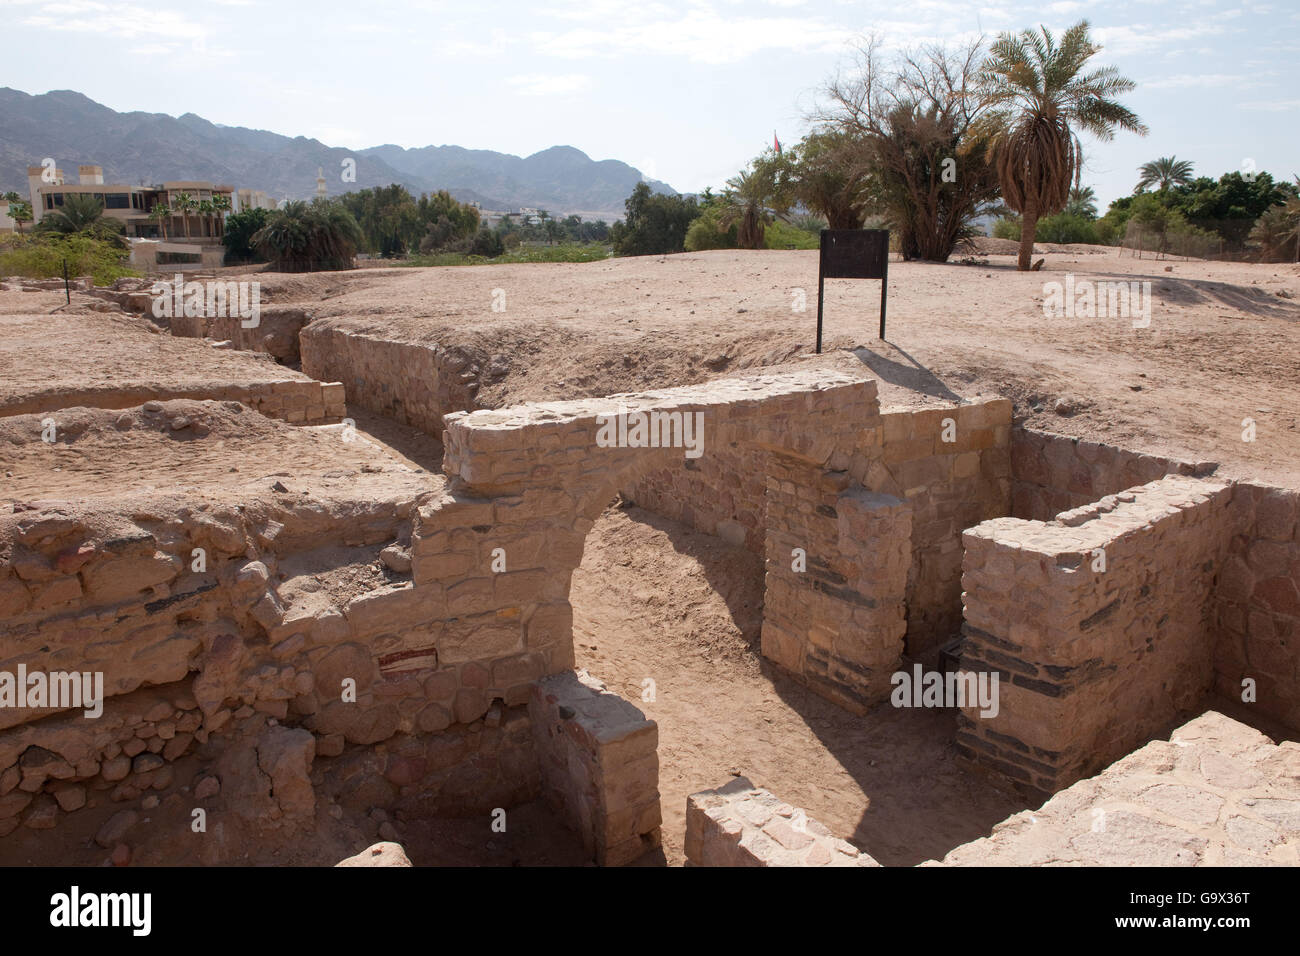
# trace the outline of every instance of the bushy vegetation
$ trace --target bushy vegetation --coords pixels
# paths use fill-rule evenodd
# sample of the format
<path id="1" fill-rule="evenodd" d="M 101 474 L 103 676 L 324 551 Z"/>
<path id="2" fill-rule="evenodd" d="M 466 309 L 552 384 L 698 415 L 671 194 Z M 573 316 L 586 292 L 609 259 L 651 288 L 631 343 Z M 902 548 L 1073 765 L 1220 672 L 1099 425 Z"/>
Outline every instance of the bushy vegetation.
<path id="1" fill-rule="evenodd" d="M 399 264 L 406 266 L 463 266 L 492 264 L 575 262 L 590 262 L 608 258 L 611 251 L 609 245 L 598 243 L 570 244 L 517 246 L 513 251 L 503 253 L 495 257 L 462 253 L 441 253 L 433 255 L 419 255 L 411 257 Z"/>
<path id="2" fill-rule="evenodd" d="M 252 237 L 266 225 L 272 216 L 272 211 L 265 208 L 256 208 L 242 211 L 227 217 L 222 242 L 226 249 L 224 261 L 226 265 L 246 264 L 265 260 L 260 257 L 253 245 Z"/>
<path id="3" fill-rule="evenodd" d="M 685 238 L 690 225 L 701 214 L 696 198 L 653 193 L 645 182 L 639 182 L 625 203 L 626 219 L 611 226 L 609 235 L 615 254 L 622 256 L 677 253 L 684 251 Z"/>
<path id="4" fill-rule="evenodd" d="M 351 269 L 354 265 L 354 258 L 362 236 L 355 219 L 338 200 L 317 199 L 311 203 L 292 201 L 273 213 L 263 227 L 253 234 L 250 241 L 257 253 L 270 263 L 273 271 L 300 272 Z"/>
<path id="5" fill-rule="evenodd" d="M 33 278 L 62 278 L 65 259 L 69 277 L 91 275 L 96 285 L 108 285 L 123 276 L 140 276 L 139 272 L 128 267 L 129 254 L 115 241 L 100 239 L 88 234 L 76 233 L 66 235 L 55 232 L 22 236 L 16 234 L 0 237 L 0 275 L 15 275 Z"/>

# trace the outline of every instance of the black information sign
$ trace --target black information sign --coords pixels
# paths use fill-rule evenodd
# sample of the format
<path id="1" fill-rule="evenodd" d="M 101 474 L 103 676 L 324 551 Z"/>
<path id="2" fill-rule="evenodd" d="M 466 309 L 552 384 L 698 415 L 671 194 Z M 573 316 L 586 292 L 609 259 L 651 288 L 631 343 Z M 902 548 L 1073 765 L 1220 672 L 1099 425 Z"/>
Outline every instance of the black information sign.
<path id="1" fill-rule="evenodd" d="M 880 340 L 885 338 L 887 276 L 889 245 L 889 230 L 840 230 L 822 229 L 820 235 L 819 283 L 816 351 L 820 354 L 822 343 L 824 284 L 825 278 L 847 278 L 880 279 L 882 283 L 879 334 Z"/>

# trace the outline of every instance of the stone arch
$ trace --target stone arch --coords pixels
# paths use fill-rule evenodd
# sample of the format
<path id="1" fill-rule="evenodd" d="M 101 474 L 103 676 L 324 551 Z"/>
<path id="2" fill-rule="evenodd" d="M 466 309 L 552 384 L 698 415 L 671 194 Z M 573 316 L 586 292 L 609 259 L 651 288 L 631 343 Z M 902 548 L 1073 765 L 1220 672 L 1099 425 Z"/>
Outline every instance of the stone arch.
<path id="1" fill-rule="evenodd" d="M 854 563 L 862 544 L 850 540 L 869 517 L 897 520 L 901 502 L 867 494 L 847 472 L 856 449 L 874 434 L 880 418 L 874 380 L 814 369 L 662 391 L 445 416 L 444 469 L 450 480 L 447 492 L 421 505 L 413 537 L 413 577 L 430 620 L 421 638 L 436 647 L 440 667 L 455 667 L 468 703 L 458 716 L 465 717 L 495 698 L 521 703 L 532 680 L 573 667 L 572 611 L 568 587 L 595 517 L 633 476 L 712 447 L 747 442 L 770 452 L 768 532 L 775 544 L 794 534 L 816 543 L 812 572 L 801 577 L 768 559 L 767 584 L 776 612 L 763 637 L 764 654 L 844 705 L 860 710 L 883 695 L 882 666 L 893 668 L 902 646 L 905 562 L 895 562 L 903 578 L 872 576 Z M 648 433 L 634 431 L 637 420 L 657 429 L 658 446 L 644 444 Z M 700 444 L 690 448 L 687 415 Z M 851 650 L 865 641 L 873 645 L 870 655 Z M 835 505 L 844 502 L 851 513 L 841 516 Z M 616 431 L 622 415 L 627 430 Z"/>

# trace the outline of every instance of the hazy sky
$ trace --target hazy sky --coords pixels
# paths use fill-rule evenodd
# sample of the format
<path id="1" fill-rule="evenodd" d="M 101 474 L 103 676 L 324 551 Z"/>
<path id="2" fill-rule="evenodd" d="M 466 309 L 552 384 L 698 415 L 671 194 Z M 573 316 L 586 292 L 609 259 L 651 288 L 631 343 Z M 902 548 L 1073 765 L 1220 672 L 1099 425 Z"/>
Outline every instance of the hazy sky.
<path id="1" fill-rule="evenodd" d="M 924 0 L 694 0 L 644 3 L 607 0 L 529 0 L 517 3 L 374 0 L 229 0 L 122 2 L 107 0 L 0 0 L 4 52 L 0 59 L 0 84 L 35 93 L 72 88 L 117 110 L 198 114 L 212 121 L 313 137 L 337 146 L 458 144 L 525 155 L 555 144 L 573 145 L 597 159 L 621 159 L 685 192 L 719 184 L 778 136 L 793 143 L 806 129 L 802 117 L 855 38 L 871 32 L 892 48 L 1045 25 L 1056 32 L 1086 15 L 1105 48 L 1095 62 L 1116 65 L 1139 85 L 1125 100 L 1152 129 L 1146 138 L 1121 133 L 1112 143 L 1086 143 L 1085 179 L 1105 202 L 1131 191 L 1140 162 L 1173 153 L 1215 177 L 1252 159 L 1256 168 L 1289 177 L 1300 170 L 1300 2 L 1109 0 L 1085 3 Z"/>

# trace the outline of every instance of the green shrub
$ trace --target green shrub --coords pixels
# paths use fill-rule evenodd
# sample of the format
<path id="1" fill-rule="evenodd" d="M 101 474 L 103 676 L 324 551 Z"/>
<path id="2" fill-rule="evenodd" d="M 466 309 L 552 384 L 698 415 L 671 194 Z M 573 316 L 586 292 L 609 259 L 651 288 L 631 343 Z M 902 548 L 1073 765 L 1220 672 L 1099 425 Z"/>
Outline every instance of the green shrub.
<path id="1" fill-rule="evenodd" d="M 765 232 L 765 244 L 767 249 L 819 249 L 820 240 L 819 236 L 780 220 L 774 220 L 767 225 Z"/>
<path id="2" fill-rule="evenodd" d="M 1098 240 L 1094 224 L 1084 217 L 1063 212 L 1055 215 L 1042 218 L 1038 221 L 1035 237 L 1036 242 L 1065 244 L 1070 243 L 1096 244 Z"/>
<path id="3" fill-rule="evenodd" d="M 453 252 L 413 256 L 397 264 L 404 266 L 426 267 L 437 266 L 462 266 L 490 264 L 542 263 L 565 262 L 587 262 L 603 260 L 609 257 L 611 252 L 609 245 L 601 243 L 530 246 L 519 245 L 514 250 L 493 258 L 462 252 Z"/>
<path id="4" fill-rule="evenodd" d="M 693 221 L 687 231 L 684 243 L 684 250 L 691 252 L 718 249 L 736 249 L 738 244 L 737 236 L 738 226 L 734 221 L 727 230 L 720 229 L 721 209 L 716 206 L 708 206 L 700 216 Z"/>
<path id="5" fill-rule="evenodd" d="M 1021 224 L 1018 217 L 1002 218 L 995 221 L 992 230 L 992 237 L 1019 242 L 1021 234 Z"/>
<path id="6" fill-rule="evenodd" d="M 16 275 L 33 278 L 62 278 L 65 258 L 69 277 L 90 275 L 96 285 L 108 285 L 121 277 L 134 277 L 142 274 L 128 267 L 129 254 L 116 242 L 79 234 L 64 235 L 56 232 L 25 236 L 11 235 L 0 237 L 0 276 Z"/>

